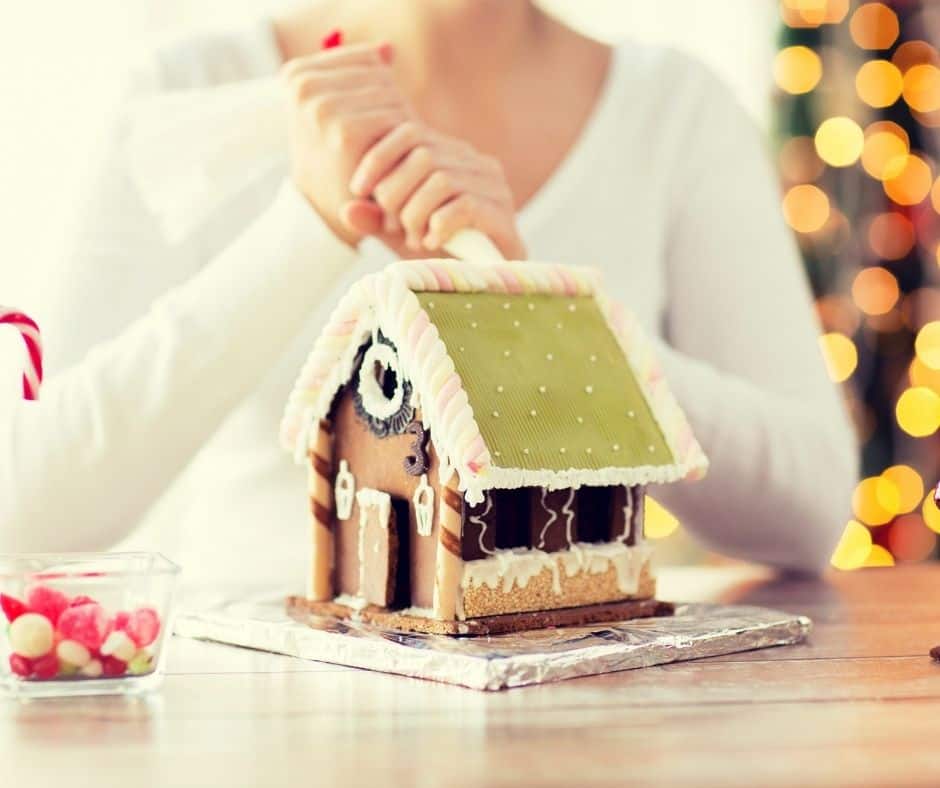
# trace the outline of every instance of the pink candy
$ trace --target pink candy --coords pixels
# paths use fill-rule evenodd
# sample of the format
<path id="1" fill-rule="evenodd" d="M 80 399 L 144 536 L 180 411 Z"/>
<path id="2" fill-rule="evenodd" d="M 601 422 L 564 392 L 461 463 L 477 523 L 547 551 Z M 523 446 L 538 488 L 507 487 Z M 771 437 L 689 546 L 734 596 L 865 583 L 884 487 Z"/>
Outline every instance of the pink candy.
<path id="1" fill-rule="evenodd" d="M 129 612 L 121 610 L 110 617 L 101 605 L 88 596 L 78 595 L 72 598 L 49 586 L 37 585 L 29 588 L 25 601 L 0 593 L 0 609 L 10 624 L 7 635 L 13 653 L 9 656 L 9 668 L 12 674 L 22 679 L 45 680 L 67 677 L 80 678 L 117 677 L 129 674 L 142 675 L 152 671 L 154 654 L 144 649 L 155 642 L 161 632 L 161 620 L 156 610 L 150 607 L 141 607 Z"/>
<path id="2" fill-rule="evenodd" d="M 62 613 L 58 623 L 58 630 L 63 638 L 74 640 L 92 651 L 98 650 L 110 631 L 110 623 L 104 609 L 98 603 L 89 603 L 74 607 L 70 607 Z"/>
<path id="3" fill-rule="evenodd" d="M 144 647 L 153 643 L 159 635 L 160 629 L 160 620 L 156 610 L 144 607 L 136 610 L 130 614 L 128 622 L 123 628 L 129 637 L 135 642 L 138 647 Z"/>
<path id="4" fill-rule="evenodd" d="M 55 626 L 64 610 L 69 607 L 69 601 L 65 594 L 49 587 L 40 585 L 32 588 L 27 592 L 26 605 L 30 611 L 44 616 Z"/>

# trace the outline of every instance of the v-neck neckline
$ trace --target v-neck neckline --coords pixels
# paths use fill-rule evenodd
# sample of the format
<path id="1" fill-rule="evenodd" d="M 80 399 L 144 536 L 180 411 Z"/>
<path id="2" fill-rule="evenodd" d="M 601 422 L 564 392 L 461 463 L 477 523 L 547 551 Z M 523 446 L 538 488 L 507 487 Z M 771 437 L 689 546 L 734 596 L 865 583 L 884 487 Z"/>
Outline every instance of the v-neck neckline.
<path id="1" fill-rule="evenodd" d="M 601 143 L 609 118 L 619 104 L 618 100 L 625 81 L 621 75 L 625 60 L 622 53 L 622 45 L 612 45 L 610 49 L 610 59 L 601 89 L 574 143 L 570 146 L 556 166 L 535 192 L 517 212 L 517 219 L 522 237 L 528 235 L 543 221 L 555 215 L 555 209 L 563 200 L 571 184 L 590 164 L 594 157 L 602 147 Z M 262 22 L 262 33 L 267 45 L 272 64 L 271 73 L 277 73 L 283 62 L 273 18 L 267 17 Z"/>

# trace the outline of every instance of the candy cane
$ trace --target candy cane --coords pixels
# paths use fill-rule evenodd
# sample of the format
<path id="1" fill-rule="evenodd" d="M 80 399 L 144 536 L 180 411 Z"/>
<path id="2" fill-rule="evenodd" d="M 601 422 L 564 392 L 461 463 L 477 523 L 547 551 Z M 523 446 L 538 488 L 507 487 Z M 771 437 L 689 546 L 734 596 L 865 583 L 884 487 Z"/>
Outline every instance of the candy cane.
<path id="1" fill-rule="evenodd" d="M 40 332 L 37 324 L 30 317 L 19 311 L 0 306 L 0 324 L 8 324 L 18 329 L 26 345 L 28 357 L 28 364 L 23 374 L 23 393 L 25 400 L 38 400 L 39 390 L 43 378 L 42 347 Z"/>

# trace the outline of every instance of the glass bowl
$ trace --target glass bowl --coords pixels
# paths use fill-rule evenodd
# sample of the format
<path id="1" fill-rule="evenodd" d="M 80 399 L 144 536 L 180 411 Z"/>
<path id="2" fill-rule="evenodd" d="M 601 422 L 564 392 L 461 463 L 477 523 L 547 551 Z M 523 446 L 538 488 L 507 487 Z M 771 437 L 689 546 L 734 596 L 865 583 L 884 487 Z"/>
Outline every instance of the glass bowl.
<path id="1" fill-rule="evenodd" d="M 53 553 L 45 554 L 0 554 L 0 686 L 20 697 L 49 697 L 70 695 L 129 694 L 154 689 L 162 682 L 166 651 L 164 647 L 172 631 L 172 597 L 180 568 L 158 553 Z"/>

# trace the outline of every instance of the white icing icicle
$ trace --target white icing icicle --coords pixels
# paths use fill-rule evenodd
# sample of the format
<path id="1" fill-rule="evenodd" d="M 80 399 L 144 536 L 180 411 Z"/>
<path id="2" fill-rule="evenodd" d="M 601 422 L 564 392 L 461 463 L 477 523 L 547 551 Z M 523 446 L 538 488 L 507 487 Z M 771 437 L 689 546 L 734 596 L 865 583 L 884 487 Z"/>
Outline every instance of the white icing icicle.
<path id="1" fill-rule="evenodd" d="M 622 534 L 617 538 L 621 542 L 626 543 L 629 537 L 632 524 L 631 523 L 633 511 L 633 488 L 625 487 L 626 499 L 626 503 L 623 509 L 624 522 Z"/>
<path id="2" fill-rule="evenodd" d="M 433 527 L 434 507 L 434 491 L 428 483 L 427 474 L 422 474 L 419 485 L 414 494 L 413 499 L 417 522 L 417 533 L 422 536 L 431 536 Z"/>
<path id="3" fill-rule="evenodd" d="M 548 490 L 543 487 L 540 496 L 540 504 L 545 512 L 549 514 L 549 518 L 541 530 L 539 536 L 538 548 L 543 548 L 545 545 L 545 538 L 549 529 L 558 517 L 558 513 L 551 509 L 547 504 L 547 498 Z"/>
<path id="4" fill-rule="evenodd" d="M 568 496 L 562 508 L 562 513 L 566 518 L 566 540 L 569 545 L 573 543 L 573 539 L 572 526 L 575 514 L 571 507 L 574 501 L 576 491 L 573 488 L 568 490 Z"/>
<path id="5" fill-rule="evenodd" d="M 349 470 L 347 460 L 341 460 L 336 477 L 335 484 L 334 495 L 337 519 L 346 520 L 351 516 L 355 489 L 355 480 L 352 473 Z"/>
<path id="6" fill-rule="evenodd" d="M 485 545 L 483 539 L 488 526 L 484 519 L 492 510 L 492 498 L 490 493 L 486 493 L 484 498 L 486 506 L 483 512 L 478 515 L 471 515 L 468 520 L 479 527 L 478 540 L 478 544 L 481 552 L 489 555 L 493 555 L 495 551 L 488 549 Z"/>

